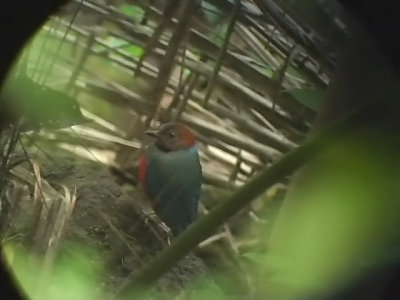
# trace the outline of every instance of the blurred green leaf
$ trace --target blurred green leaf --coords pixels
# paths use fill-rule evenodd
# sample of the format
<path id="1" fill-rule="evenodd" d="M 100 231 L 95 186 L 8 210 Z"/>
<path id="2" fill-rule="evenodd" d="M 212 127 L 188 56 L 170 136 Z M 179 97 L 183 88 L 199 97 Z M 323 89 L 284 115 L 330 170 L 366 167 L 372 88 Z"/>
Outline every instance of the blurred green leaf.
<path id="1" fill-rule="evenodd" d="M 227 297 L 223 291 L 214 281 L 208 280 L 204 283 L 204 286 L 202 286 L 191 291 L 190 295 L 190 299 L 212 299 L 210 300 L 216 299 L 220 300 L 228 298 Z"/>
<path id="2" fill-rule="evenodd" d="M 113 48 L 117 48 L 125 46 L 129 43 L 128 42 L 122 39 L 111 36 L 109 36 L 106 41 L 109 46 Z"/>
<path id="3" fill-rule="evenodd" d="M 324 101 L 326 96 L 324 91 L 323 90 L 308 88 L 303 88 L 299 89 L 292 89 L 288 91 L 295 99 L 307 107 L 317 112 L 320 110 Z"/>
<path id="4" fill-rule="evenodd" d="M 56 261 L 50 273 L 43 272 L 40 261 L 25 250 L 14 245 L 8 246 L 12 248 L 14 258 L 11 264 L 12 268 L 21 284 L 31 299 L 35 300 L 50 299 L 66 300 L 77 299 L 95 299 L 99 297 L 94 294 L 99 291 L 99 277 L 104 275 L 102 267 L 97 264 L 102 261 L 96 251 L 94 251 L 81 247 L 76 247 L 72 248 L 67 252 L 62 253 L 61 257 Z"/>
<path id="5" fill-rule="evenodd" d="M 274 70 L 269 66 L 266 65 L 262 66 L 258 64 L 252 64 L 254 68 L 258 69 L 261 72 L 267 76 L 267 77 L 272 78 L 274 74 Z"/>
<path id="6" fill-rule="evenodd" d="M 263 262 L 265 257 L 265 253 L 253 252 L 247 252 L 242 255 L 243 257 L 248 259 L 253 262 L 257 264 L 259 264 Z"/>
<path id="7" fill-rule="evenodd" d="M 308 81 L 308 78 L 301 72 L 296 68 L 292 66 L 289 66 L 287 70 L 287 73 L 302 80 L 307 81 Z"/>
<path id="8" fill-rule="evenodd" d="M 206 20 L 211 23 L 213 23 L 218 22 L 221 18 L 222 12 L 215 6 L 207 2 L 203 1 L 201 7 L 202 7 L 202 11 L 204 15 Z"/>
<path id="9" fill-rule="evenodd" d="M 135 5 L 123 4 L 125 5 L 120 6 L 120 11 L 124 14 L 138 21 L 140 21 L 142 18 L 144 14 L 144 10 L 140 7 Z"/>
<path id="10" fill-rule="evenodd" d="M 139 46 L 135 45 L 131 44 L 133 45 L 131 45 L 125 49 L 128 53 L 137 58 L 141 56 L 142 56 L 143 52 L 143 48 Z"/>

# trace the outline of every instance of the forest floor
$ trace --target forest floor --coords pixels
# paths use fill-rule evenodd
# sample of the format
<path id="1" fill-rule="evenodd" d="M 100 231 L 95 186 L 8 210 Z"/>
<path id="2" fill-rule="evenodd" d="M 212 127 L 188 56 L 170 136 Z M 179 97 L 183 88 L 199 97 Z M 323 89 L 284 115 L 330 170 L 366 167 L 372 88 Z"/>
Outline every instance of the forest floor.
<path id="1" fill-rule="evenodd" d="M 72 191 L 76 188 L 77 202 L 70 222 L 59 247 L 60 252 L 75 251 L 75 245 L 95 250 L 98 255 L 92 256 L 89 263 L 94 267 L 101 266 L 106 271 L 98 285 L 110 292 L 121 286 L 128 276 L 135 273 L 155 255 L 168 246 L 165 234 L 153 220 L 146 217 L 138 203 L 143 201 L 143 195 L 140 190 L 133 188 L 128 189 L 120 184 L 114 174 L 105 166 L 93 161 L 86 160 L 66 151 L 51 147 L 30 152 L 30 158 L 39 162 L 41 175 L 47 181 L 57 190 L 61 192 L 65 186 Z M 204 262 L 194 254 L 189 254 L 159 280 L 156 286 L 157 291 L 180 291 L 183 287 L 204 274 L 207 268 Z M 17 240 L 25 244 L 32 242 L 33 212 L 29 197 L 21 202 L 21 208 L 13 218 L 8 230 L 8 236 L 18 236 Z M 24 167 L 31 169 L 26 161 Z"/>

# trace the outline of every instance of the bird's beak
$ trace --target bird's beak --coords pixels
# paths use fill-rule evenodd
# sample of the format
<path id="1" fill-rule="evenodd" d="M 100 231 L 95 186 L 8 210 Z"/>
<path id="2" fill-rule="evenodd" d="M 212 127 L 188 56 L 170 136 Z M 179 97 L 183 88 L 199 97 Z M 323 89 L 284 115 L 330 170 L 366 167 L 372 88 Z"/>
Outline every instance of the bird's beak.
<path id="1" fill-rule="evenodd" d="M 149 130 L 145 131 L 145 134 L 152 137 L 157 137 L 158 135 L 158 131 L 156 130 Z"/>

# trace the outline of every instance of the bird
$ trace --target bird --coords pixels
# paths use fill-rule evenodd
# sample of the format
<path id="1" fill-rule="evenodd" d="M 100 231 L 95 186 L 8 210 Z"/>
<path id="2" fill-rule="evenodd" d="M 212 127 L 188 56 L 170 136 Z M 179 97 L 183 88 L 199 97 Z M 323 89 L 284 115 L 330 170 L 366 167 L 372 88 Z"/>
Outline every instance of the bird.
<path id="1" fill-rule="evenodd" d="M 170 122 L 161 126 L 155 130 L 149 130 L 144 133 L 154 138 L 154 142 L 148 146 L 140 160 L 139 169 L 139 181 L 143 189 L 150 201 L 157 216 L 168 226 L 174 237 L 181 233 L 197 218 L 198 212 L 198 204 L 201 192 L 202 178 L 202 169 L 200 161 L 196 142 L 196 138 L 192 131 L 186 126 L 178 122 Z"/>

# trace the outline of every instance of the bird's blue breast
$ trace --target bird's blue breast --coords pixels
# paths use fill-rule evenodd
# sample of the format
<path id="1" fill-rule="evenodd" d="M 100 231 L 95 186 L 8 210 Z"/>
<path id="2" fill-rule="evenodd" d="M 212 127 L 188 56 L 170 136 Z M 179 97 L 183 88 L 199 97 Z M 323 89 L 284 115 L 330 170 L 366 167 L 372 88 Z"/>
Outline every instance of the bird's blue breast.
<path id="1" fill-rule="evenodd" d="M 146 191 L 153 200 L 156 212 L 163 221 L 170 227 L 174 234 L 178 234 L 194 221 L 197 216 L 198 202 L 200 194 L 202 179 L 202 172 L 198 152 L 196 146 L 183 150 L 168 152 L 159 151 L 155 146 L 151 146 L 148 150 L 147 154 L 148 164 L 146 176 Z"/>

